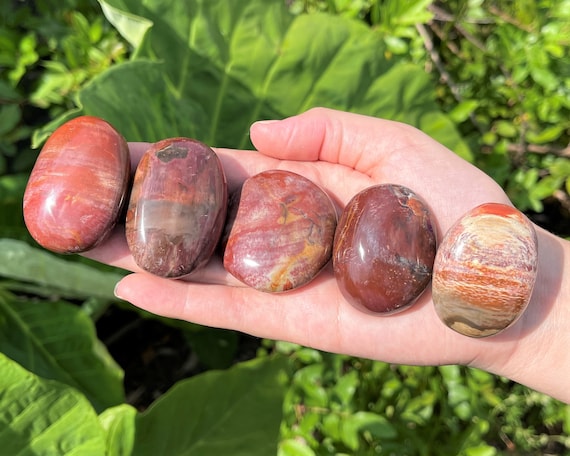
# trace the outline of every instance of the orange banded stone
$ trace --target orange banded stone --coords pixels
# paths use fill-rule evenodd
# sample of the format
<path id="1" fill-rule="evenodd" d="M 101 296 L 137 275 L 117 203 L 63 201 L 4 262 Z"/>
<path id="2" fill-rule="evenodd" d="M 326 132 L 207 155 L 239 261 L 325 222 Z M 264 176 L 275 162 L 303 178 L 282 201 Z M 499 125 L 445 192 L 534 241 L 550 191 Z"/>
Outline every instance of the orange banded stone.
<path id="1" fill-rule="evenodd" d="M 470 337 L 486 337 L 499 333 L 513 324 L 522 314 L 530 301 L 537 274 L 538 251 L 537 238 L 533 225 L 521 212 L 511 206 L 495 203 L 488 203 L 477 207 L 466 214 L 448 231 L 439 248 L 434 265 L 432 289 L 435 309 L 441 320 L 449 327 L 457 332 Z"/>

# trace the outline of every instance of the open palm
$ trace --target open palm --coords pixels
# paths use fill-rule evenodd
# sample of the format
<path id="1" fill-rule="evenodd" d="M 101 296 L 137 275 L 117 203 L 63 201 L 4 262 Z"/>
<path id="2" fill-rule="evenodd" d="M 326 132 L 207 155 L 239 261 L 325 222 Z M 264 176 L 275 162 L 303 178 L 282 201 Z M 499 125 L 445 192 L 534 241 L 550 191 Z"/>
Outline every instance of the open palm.
<path id="1" fill-rule="evenodd" d="M 135 271 L 121 281 L 116 290 L 118 296 L 153 313 L 216 327 L 230 328 L 261 337 L 289 341 L 328 351 L 405 364 L 427 364 L 462 363 L 498 371 L 513 350 L 520 335 L 529 331 L 525 317 L 503 333 L 490 339 L 472 339 L 456 334 L 441 323 L 433 308 L 429 287 L 413 307 L 401 313 L 383 317 L 360 311 L 348 303 L 339 292 L 330 265 L 309 285 L 286 293 L 269 295 L 244 286 L 224 271 L 219 258 L 213 259 L 207 267 L 184 280 L 162 279 L 140 271 L 134 263 L 127 248 L 123 231 L 119 228 L 110 240 L 87 255 L 97 260 Z M 436 226 L 439 241 L 452 224 L 467 211 L 484 202 L 510 203 L 504 192 L 492 179 L 420 131 L 399 123 L 324 109 L 314 109 L 301 115 L 280 121 L 254 124 L 251 130 L 251 139 L 258 151 L 216 150 L 224 166 L 230 190 L 237 188 L 246 177 L 268 169 L 285 169 L 304 175 L 325 189 L 340 208 L 361 190 L 377 183 L 392 183 L 407 186 L 423 197 L 431 210 Z M 146 148 L 145 144 L 130 144 L 135 164 Z M 542 320 L 536 315 L 537 311 L 531 315 L 534 320 Z"/>

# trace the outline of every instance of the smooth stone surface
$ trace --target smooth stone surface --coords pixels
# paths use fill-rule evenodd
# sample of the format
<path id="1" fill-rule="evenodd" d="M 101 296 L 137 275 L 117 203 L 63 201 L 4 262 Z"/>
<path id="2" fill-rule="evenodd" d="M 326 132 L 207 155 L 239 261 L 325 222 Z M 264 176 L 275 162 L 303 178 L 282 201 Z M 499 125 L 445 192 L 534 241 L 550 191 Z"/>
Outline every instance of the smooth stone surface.
<path id="1" fill-rule="evenodd" d="M 381 314 L 388 314 L 398 312 L 410 307 L 423 292 L 430 280 L 436 249 L 436 237 L 428 210 L 425 204 L 412 190 L 399 185 L 385 184 L 367 188 L 355 196 L 348 204 L 340 217 L 334 243 L 333 258 L 333 266 L 338 285 L 346 299 L 357 307 Z"/>
<path id="2" fill-rule="evenodd" d="M 300 175 L 288 171 L 270 170 L 251 177 L 244 182 L 239 200 L 239 204 L 224 252 L 224 266 L 227 271 L 247 285 L 264 292 L 280 292 L 293 289 L 309 283 L 322 269 L 330 259 L 336 223 L 336 211 L 329 197 L 315 184 Z"/>
<path id="3" fill-rule="evenodd" d="M 128 245 L 137 264 L 143 269 L 158 276 L 175 278 L 187 275 L 206 264 L 213 253 L 223 228 L 227 207 L 227 187 L 224 173 L 219 159 L 212 149 L 198 141 L 186 138 L 170 138 L 155 143 L 143 156 L 136 170 L 126 221 L 126 234 Z"/>
<path id="4" fill-rule="evenodd" d="M 43 247 L 57 253 L 77 253 L 91 249 L 104 240 L 113 228 L 121 212 L 128 188 L 130 169 L 130 157 L 126 141 L 110 124 L 103 120 L 92 116 L 82 116 L 71 120 L 61 126 L 50 136 L 39 154 L 26 187 L 23 202 L 24 219 L 31 236 Z"/>
<path id="5" fill-rule="evenodd" d="M 538 250 L 536 233 L 530 221 L 519 211 L 509 206 L 495 203 L 488 203 L 475 208 L 460 219 L 447 233 L 439 248 L 435 261 L 432 287 L 435 310 L 444 323 L 452 329 L 464 335 L 472 337 L 484 337 L 496 334 L 510 326 L 522 315 L 530 300 L 537 273 Z"/>

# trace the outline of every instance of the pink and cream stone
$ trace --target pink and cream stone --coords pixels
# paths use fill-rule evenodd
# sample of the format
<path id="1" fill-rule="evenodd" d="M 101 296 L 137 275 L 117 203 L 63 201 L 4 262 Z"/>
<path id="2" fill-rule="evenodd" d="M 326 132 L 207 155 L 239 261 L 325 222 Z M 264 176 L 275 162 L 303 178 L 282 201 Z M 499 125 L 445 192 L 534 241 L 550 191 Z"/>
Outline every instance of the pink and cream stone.
<path id="1" fill-rule="evenodd" d="M 475 208 L 462 217 L 448 232 L 440 245 L 435 259 L 432 282 L 433 300 L 437 314 L 446 325 L 457 332 L 470 337 L 487 337 L 498 333 L 512 325 L 522 314 L 530 301 L 537 274 L 538 251 L 536 234 L 533 225 L 523 214 L 511 206 L 495 203 L 487 203 Z"/>
<path id="2" fill-rule="evenodd" d="M 227 271 L 247 285 L 264 292 L 280 292 L 294 289 L 310 282 L 322 269 L 330 259 L 332 252 L 332 245 L 337 221 L 335 209 L 327 194 L 316 185 L 304 177 L 291 172 L 280 170 L 269 170 L 251 177 L 244 182 L 239 199 L 239 204 L 225 248 L 223 263 Z"/>

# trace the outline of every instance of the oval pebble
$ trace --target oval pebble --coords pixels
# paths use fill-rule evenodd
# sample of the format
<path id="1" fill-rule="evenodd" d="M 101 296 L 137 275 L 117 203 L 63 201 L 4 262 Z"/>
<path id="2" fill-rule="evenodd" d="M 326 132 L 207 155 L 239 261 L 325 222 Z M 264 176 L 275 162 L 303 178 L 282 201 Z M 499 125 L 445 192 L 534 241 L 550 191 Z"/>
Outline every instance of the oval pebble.
<path id="1" fill-rule="evenodd" d="M 355 196 L 344 209 L 339 221 L 334 243 L 333 258 L 333 266 L 336 279 L 340 289 L 346 299 L 357 307 L 381 314 L 388 314 L 398 312 L 410 307 L 423 292 L 431 279 L 432 268 L 436 250 L 436 238 L 429 212 L 424 202 L 411 190 L 400 185 L 384 184 L 367 188 Z"/>
<path id="2" fill-rule="evenodd" d="M 174 278 L 187 275 L 206 264 L 212 256 L 223 229 L 227 207 L 227 186 L 224 173 L 218 157 L 210 147 L 198 141 L 187 138 L 170 138 L 154 143 L 143 156 L 136 171 L 126 219 L 126 237 L 131 252 L 139 267 L 157 276 Z"/>
<path id="3" fill-rule="evenodd" d="M 310 282 L 322 269 L 330 259 L 336 223 L 336 211 L 328 195 L 315 184 L 306 178 L 295 173 L 281 170 L 269 170 L 251 177 L 245 181 L 242 187 L 237 210 L 224 251 L 224 267 L 235 277 L 247 285 L 264 292 L 280 292 L 294 289 Z"/>
<path id="4" fill-rule="evenodd" d="M 522 314 L 530 301 L 537 274 L 538 250 L 536 233 L 532 224 L 521 212 L 511 206 L 495 203 L 487 203 L 475 208 L 463 216 L 448 232 L 441 243 L 435 260 L 433 278 L 433 300 L 437 314 L 446 325 L 460 334 L 472 337 L 486 337 L 499 333 L 513 324 Z"/>
<path id="5" fill-rule="evenodd" d="M 28 230 L 33 238 L 43 247 L 54 252 L 65 254 L 84 252 L 91 249 L 107 238 L 121 213 L 128 189 L 130 170 L 130 157 L 127 142 L 110 124 L 99 118 L 91 116 L 80 116 L 69 121 L 57 128 L 47 141 L 39 154 L 27 184 L 23 201 L 23 215 Z"/>

